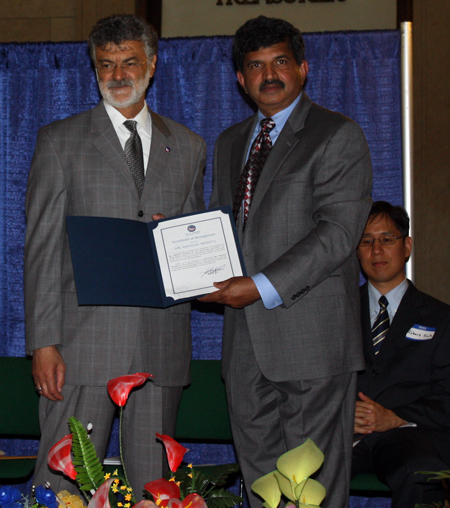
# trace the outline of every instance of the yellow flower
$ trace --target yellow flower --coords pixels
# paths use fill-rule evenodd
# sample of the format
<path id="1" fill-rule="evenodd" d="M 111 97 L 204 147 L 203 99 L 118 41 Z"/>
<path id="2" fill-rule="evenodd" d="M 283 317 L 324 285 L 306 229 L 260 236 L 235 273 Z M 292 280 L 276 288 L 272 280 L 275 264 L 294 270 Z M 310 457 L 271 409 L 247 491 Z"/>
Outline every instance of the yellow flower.
<path id="1" fill-rule="evenodd" d="M 129 503 L 127 503 L 123 506 L 126 508 L 130 508 L 131 504 Z"/>
<path id="2" fill-rule="evenodd" d="M 118 476 L 118 469 L 117 469 L 113 472 L 113 476 Z"/>
<path id="3" fill-rule="evenodd" d="M 110 478 L 111 474 L 112 473 L 107 473 L 104 475 L 104 479 L 106 480 Z"/>
<path id="4" fill-rule="evenodd" d="M 131 487 L 127 487 L 127 491 L 131 493 L 133 489 Z"/>
<path id="5" fill-rule="evenodd" d="M 82 500 L 79 496 L 70 494 L 68 491 L 61 491 L 57 493 L 57 497 L 60 501 L 59 508 L 86 508 Z"/>
<path id="6" fill-rule="evenodd" d="M 171 477 L 169 481 L 171 481 L 175 482 L 175 477 Z"/>
<path id="7" fill-rule="evenodd" d="M 188 477 L 193 478 L 193 474 L 191 473 L 187 474 Z"/>
<path id="8" fill-rule="evenodd" d="M 120 490 L 125 490 L 128 488 L 124 485 L 123 484 L 120 488 Z"/>
<path id="9" fill-rule="evenodd" d="M 118 507 L 122 507 L 124 505 L 120 502 L 118 502 L 117 505 Z"/>
<path id="10" fill-rule="evenodd" d="M 120 480 L 119 479 L 115 479 L 114 482 L 116 485 L 119 484 Z"/>
<path id="11" fill-rule="evenodd" d="M 118 489 L 116 485 L 112 485 L 112 491 L 113 493 L 117 493 L 118 491 Z"/>
<path id="12" fill-rule="evenodd" d="M 263 498 L 265 502 L 263 505 L 266 508 L 277 508 L 282 494 L 295 504 L 299 508 L 306 507 L 311 508 L 318 507 L 324 498 L 327 490 L 318 482 L 309 478 L 309 477 L 320 468 L 324 460 L 324 456 L 320 449 L 309 439 L 300 446 L 281 455 L 277 461 L 277 470 L 264 476 L 253 483 L 252 488 L 255 492 Z"/>
<path id="13" fill-rule="evenodd" d="M 193 464 L 191 462 L 190 465 L 189 463 L 187 467 L 192 469 L 193 468 Z"/>
<path id="14" fill-rule="evenodd" d="M 127 501 L 131 501 L 132 496 L 130 495 L 132 494 L 129 494 L 125 495 L 125 500 Z"/>

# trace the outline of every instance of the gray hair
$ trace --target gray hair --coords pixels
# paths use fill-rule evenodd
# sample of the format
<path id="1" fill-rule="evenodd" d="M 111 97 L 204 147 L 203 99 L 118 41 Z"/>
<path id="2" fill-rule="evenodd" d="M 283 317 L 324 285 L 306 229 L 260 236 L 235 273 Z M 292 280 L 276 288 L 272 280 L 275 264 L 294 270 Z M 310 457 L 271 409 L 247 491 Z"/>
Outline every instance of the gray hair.
<path id="1" fill-rule="evenodd" d="M 126 41 L 140 41 L 144 43 L 146 55 L 150 59 L 157 54 L 158 48 L 158 37 L 154 28 L 141 17 L 129 14 L 116 14 L 100 19 L 94 26 L 88 38 L 88 44 L 92 61 L 96 64 L 96 47 L 103 49 L 110 43 L 119 46 Z"/>

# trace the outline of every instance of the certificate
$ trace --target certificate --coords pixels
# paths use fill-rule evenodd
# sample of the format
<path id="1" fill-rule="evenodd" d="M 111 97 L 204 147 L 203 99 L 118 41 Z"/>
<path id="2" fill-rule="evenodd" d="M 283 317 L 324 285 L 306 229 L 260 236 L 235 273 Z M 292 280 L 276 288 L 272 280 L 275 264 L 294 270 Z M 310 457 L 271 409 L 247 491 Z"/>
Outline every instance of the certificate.
<path id="1" fill-rule="evenodd" d="M 245 274 L 245 269 L 230 206 L 217 209 L 174 217 L 148 223 L 116 218 L 73 216 L 66 218 L 78 301 L 78 305 L 104 305 L 164 307 L 191 300 L 217 290 L 212 283 Z"/>
<path id="2" fill-rule="evenodd" d="M 153 231 L 154 240 L 166 296 L 175 299 L 197 297 L 217 290 L 212 283 L 243 275 L 243 271 L 230 214 L 218 209 L 208 212 L 160 221 Z"/>

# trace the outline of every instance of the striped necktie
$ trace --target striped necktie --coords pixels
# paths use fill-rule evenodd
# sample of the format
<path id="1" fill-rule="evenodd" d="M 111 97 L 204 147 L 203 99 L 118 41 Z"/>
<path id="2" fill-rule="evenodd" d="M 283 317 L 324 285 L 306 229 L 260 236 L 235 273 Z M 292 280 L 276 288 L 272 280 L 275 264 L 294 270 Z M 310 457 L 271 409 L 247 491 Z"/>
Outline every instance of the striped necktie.
<path id="1" fill-rule="evenodd" d="M 138 191 L 139 197 L 141 197 L 144 186 L 145 179 L 144 172 L 144 163 L 142 145 L 141 139 L 137 131 L 137 122 L 133 120 L 128 120 L 124 122 L 125 127 L 131 132 L 130 136 L 126 142 L 124 150 L 125 156 L 135 184 Z"/>
<path id="2" fill-rule="evenodd" d="M 382 342 L 385 338 L 389 329 L 390 322 L 387 307 L 389 303 L 386 297 L 382 295 L 379 300 L 380 311 L 376 319 L 372 328 L 372 337 L 375 354 L 377 354 L 381 348 Z"/>

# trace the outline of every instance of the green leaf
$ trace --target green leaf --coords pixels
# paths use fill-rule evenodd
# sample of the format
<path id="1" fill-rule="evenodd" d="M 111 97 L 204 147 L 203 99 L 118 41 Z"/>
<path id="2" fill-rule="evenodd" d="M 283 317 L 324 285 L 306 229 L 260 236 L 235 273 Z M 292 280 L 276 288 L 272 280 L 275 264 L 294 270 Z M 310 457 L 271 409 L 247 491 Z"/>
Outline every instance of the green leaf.
<path id="1" fill-rule="evenodd" d="M 241 502 L 242 502 L 242 498 L 232 493 L 225 489 L 217 489 L 212 491 L 211 491 L 205 500 L 207 502 L 208 508 L 229 508 Z"/>
<path id="2" fill-rule="evenodd" d="M 68 421 L 72 436 L 72 447 L 73 461 L 77 475 L 77 481 L 80 485 L 80 489 L 84 491 L 96 490 L 104 481 L 104 473 L 102 465 L 99 460 L 94 446 L 81 422 L 74 417 L 70 417 Z"/>

